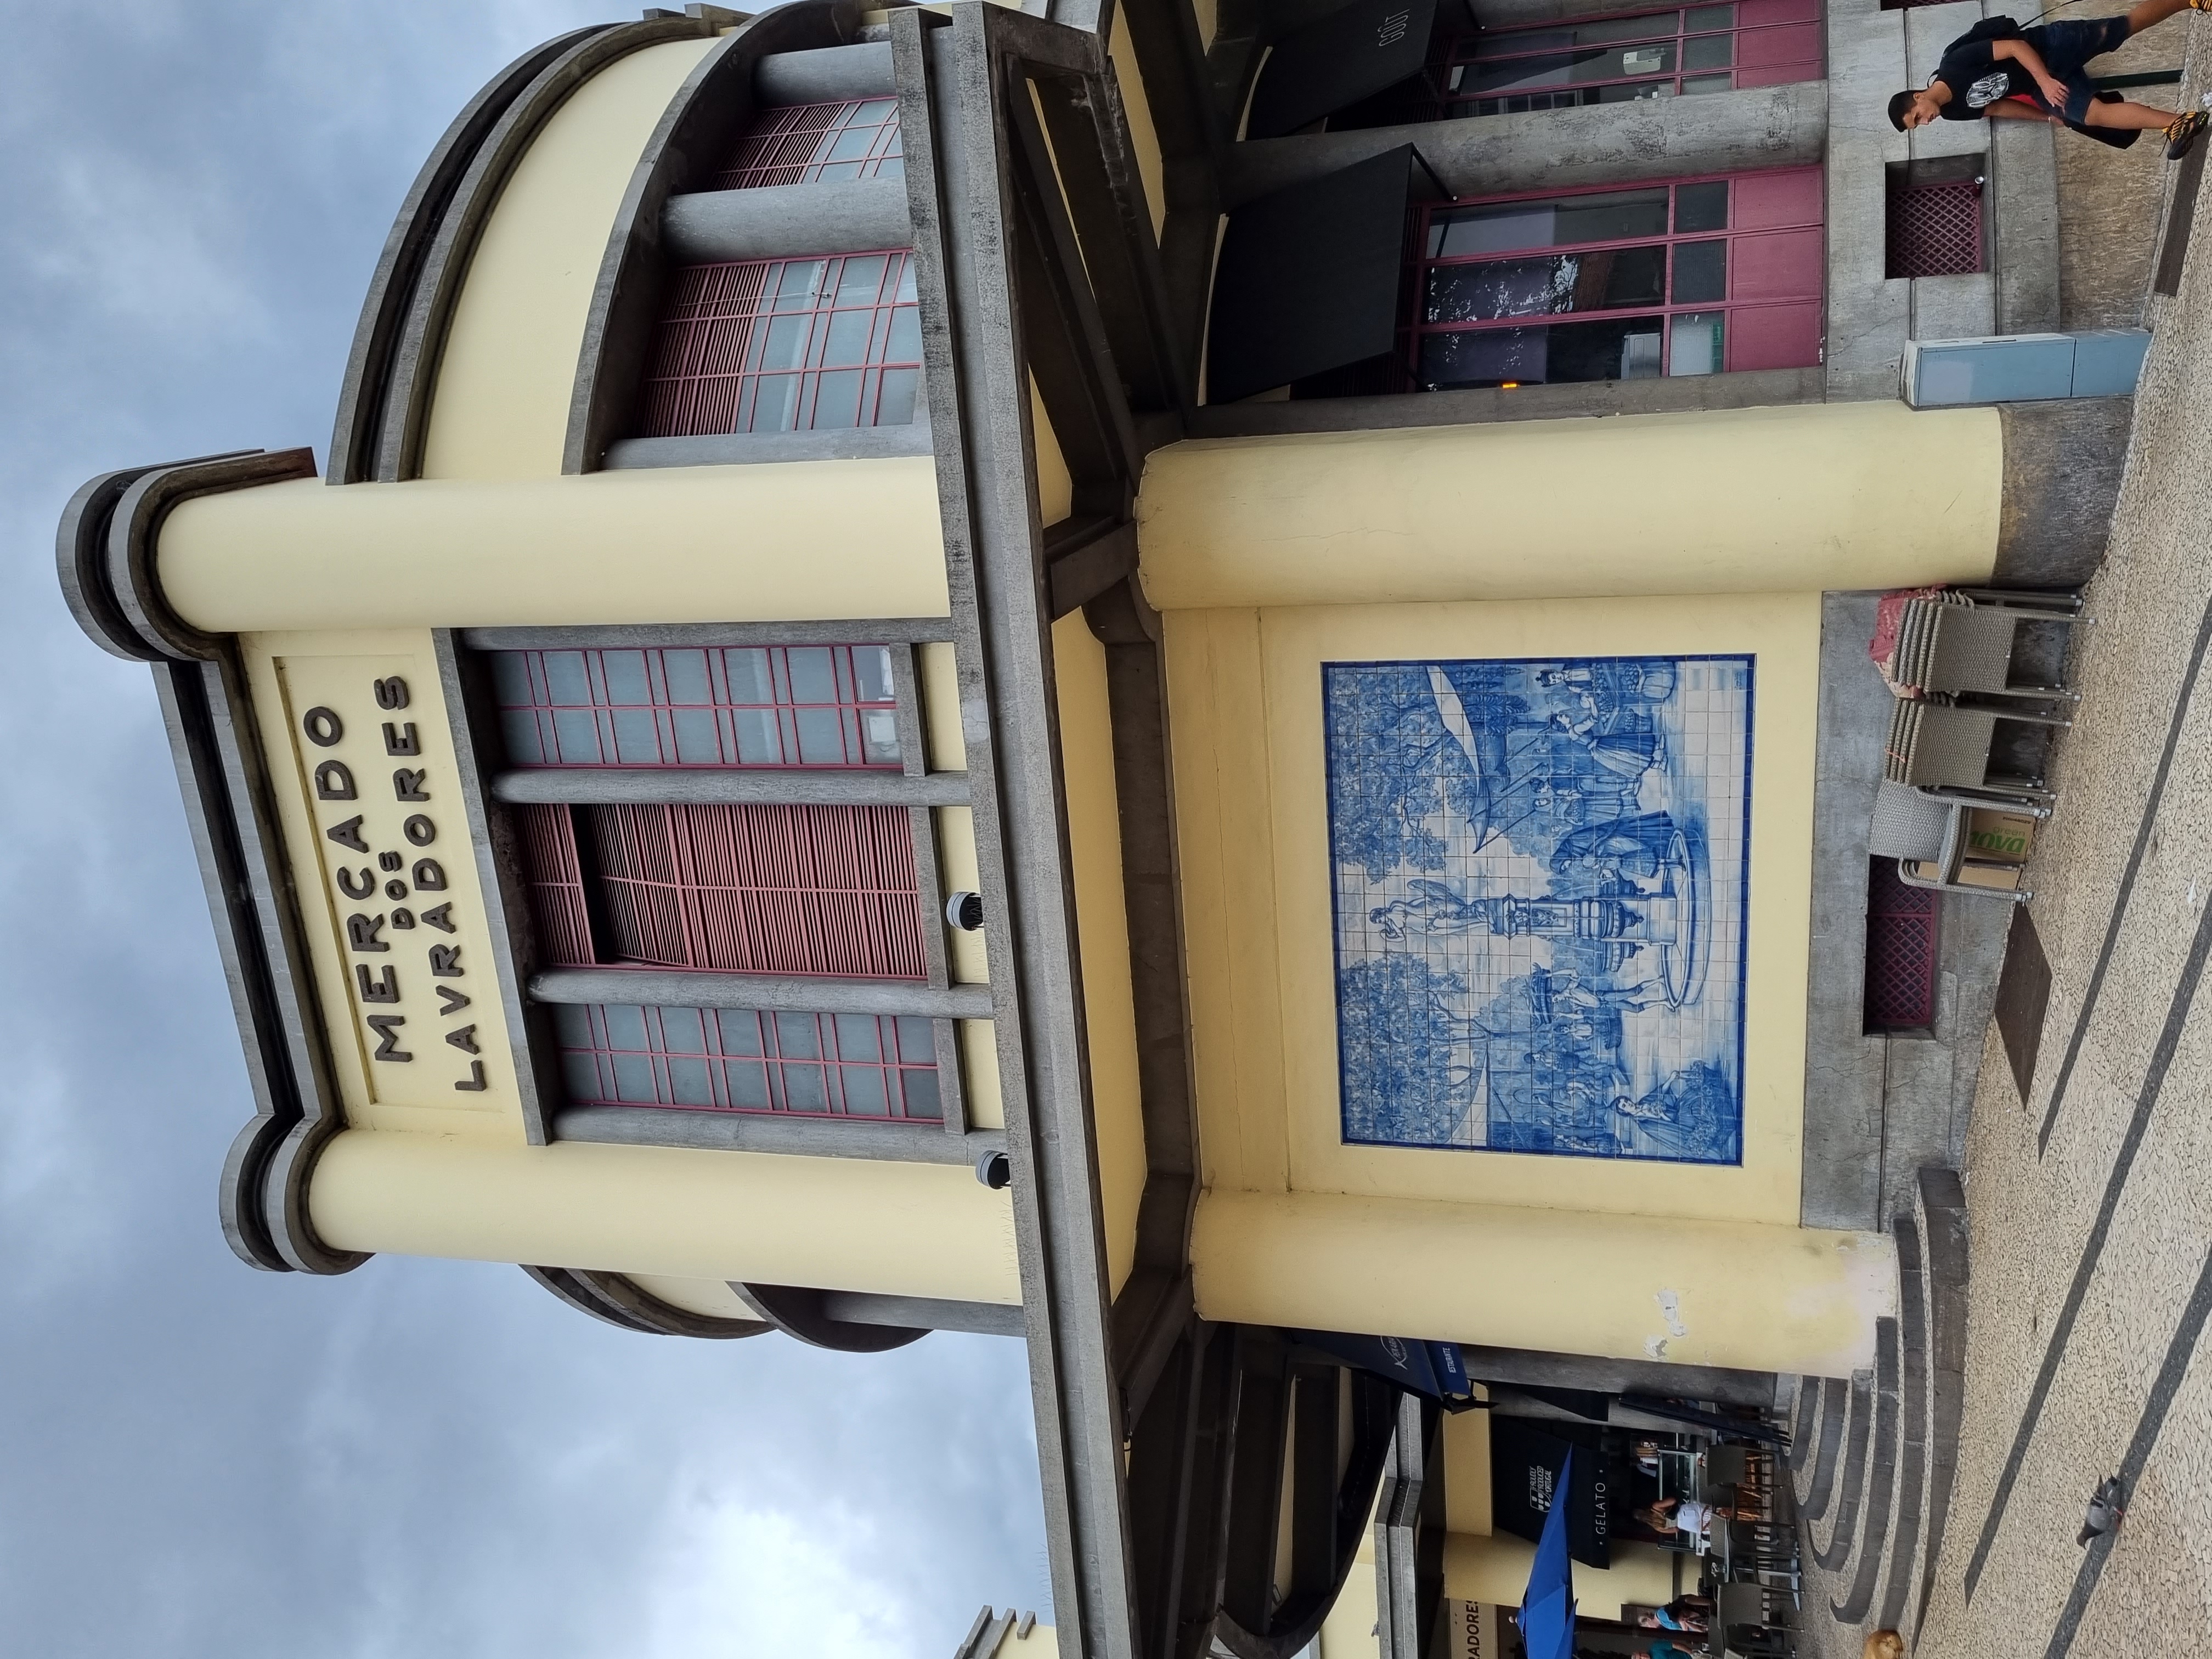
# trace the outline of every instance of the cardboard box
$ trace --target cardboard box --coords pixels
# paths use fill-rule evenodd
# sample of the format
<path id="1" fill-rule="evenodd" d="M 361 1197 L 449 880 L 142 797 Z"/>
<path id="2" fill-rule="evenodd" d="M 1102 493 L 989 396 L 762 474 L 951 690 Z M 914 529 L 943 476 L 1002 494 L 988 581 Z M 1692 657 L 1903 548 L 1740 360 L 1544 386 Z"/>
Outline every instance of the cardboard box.
<path id="1" fill-rule="evenodd" d="M 1966 858 L 1976 862 L 2016 865 L 2026 863 L 2033 855 L 2038 819 L 2028 814 L 1977 807 L 1968 813 Z"/>
<path id="2" fill-rule="evenodd" d="M 1961 866 L 1956 884 L 2001 891 L 2018 891 L 2025 872 L 2021 865 L 1984 862 L 1969 862 Z M 1930 862 L 1918 861 L 1909 865 L 1910 872 L 1917 877 L 1931 881 L 1938 878 L 1938 866 Z"/>

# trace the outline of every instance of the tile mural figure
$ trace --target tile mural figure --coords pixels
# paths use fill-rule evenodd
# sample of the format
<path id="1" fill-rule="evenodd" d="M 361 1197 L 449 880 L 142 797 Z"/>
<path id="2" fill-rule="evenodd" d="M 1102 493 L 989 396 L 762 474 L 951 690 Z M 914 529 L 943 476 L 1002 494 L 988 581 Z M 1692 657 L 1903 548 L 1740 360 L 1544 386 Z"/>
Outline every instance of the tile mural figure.
<path id="1" fill-rule="evenodd" d="M 1344 1139 L 1349 1143 L 1498 1150 L 1706 1164 L 1741 1162 L 1745 921 L 1753 665 L 1748 655 L 1324 664 Z"/>

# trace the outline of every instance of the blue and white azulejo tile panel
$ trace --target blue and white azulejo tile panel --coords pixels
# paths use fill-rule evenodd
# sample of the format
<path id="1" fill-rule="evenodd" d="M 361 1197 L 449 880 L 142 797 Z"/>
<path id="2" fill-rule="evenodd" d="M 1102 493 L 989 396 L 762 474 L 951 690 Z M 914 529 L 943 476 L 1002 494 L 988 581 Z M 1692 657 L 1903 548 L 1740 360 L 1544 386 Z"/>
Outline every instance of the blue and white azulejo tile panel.
<path id="1" fill-rule="evenodd" d="M 1327 663 L 1323 665 L 1344 1141 L 1732 1165 L 1741 1160 L 1745 949 L 1754 663 L 1745 655 Z"/>

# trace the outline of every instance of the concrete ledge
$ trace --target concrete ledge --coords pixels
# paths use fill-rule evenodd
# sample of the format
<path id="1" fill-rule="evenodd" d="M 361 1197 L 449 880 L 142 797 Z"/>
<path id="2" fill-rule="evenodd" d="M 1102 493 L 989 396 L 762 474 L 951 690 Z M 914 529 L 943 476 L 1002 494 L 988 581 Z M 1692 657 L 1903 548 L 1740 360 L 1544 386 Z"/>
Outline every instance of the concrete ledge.
<path id="1" fill-rule="evenodd" d="M 933 453 L 931 428 L 926 421 L 904 425 L 787 433 L 755 433 L 623 439 L 609 446 L 603 469 L 610 471 L 826 460 L 886 459 Z"/>
<path id="2" fill-rule="evenodd" d="M 775 53 L 764 57 L 756 67 L 752 93 L 757 104 L 767 107 L 891 96 L 896 89 L 890 46 L 887 40 L 847 46 Z"/>
<path id="3" fill-rule="evenodd" d="M 696 192 L 671 196 L 662 212 L 663 249 L 672 264 L 684 264 L 828 255 L 906 247 L 912 240 L 905 181 L 896 177 Z"/>
<path id="4" fill-rule="evenodd" d="M 1193 411 L 1187 431 L 1192 438 L 1236 437 L 1304 432 L 1358 430 L 1777 406 L 1823 401 L 1826 392 L 1824 372 L 1810 368 L 1691 376 L 1358 397 L 1205 405 Z"/>

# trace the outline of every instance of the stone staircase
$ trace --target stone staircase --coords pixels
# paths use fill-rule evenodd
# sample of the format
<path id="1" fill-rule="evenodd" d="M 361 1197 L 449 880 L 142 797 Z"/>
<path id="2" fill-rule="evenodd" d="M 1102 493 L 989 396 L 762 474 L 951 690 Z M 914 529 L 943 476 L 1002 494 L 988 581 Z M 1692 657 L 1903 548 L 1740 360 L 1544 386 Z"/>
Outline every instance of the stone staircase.
<path id="1" fill-rule="evenodd" d="M 1916 1636 L 1942 1550 L 1956 1463 L 1964 1378 L 1968 1253 L 1965 1196 L 1955 1172 L 1931 1167 L 1919 1170 L 1911 1209 L 1893 1220 L 1901 1278 L 1899 1316 L 1881 1322 L 1875 1367 L 1848 1380 L 1804 1377 L 1799 1384 L 1790 1465 L 1805 1575 L 1802 1650 L 1808 1656 L 1857 1653 L 1864 1632 L 1887 1628 Z"/>

